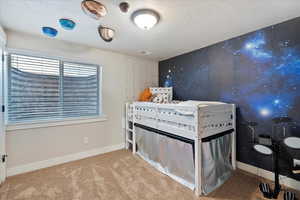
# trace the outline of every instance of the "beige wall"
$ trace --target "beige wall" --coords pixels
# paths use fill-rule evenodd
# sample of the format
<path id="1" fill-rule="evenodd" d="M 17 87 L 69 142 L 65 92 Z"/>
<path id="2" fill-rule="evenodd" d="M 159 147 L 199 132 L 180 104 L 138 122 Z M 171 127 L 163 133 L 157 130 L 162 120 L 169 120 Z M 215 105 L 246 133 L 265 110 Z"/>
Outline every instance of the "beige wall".
<path id="1" fill-rule="evenodd" d="M 108 117 L 107 121 L 82 124 L 58 126 L 54 127 L 7 131 L 7 136 L 6 140 L 8 157 L 8 168 L 14 167 L 35 162 L 94 149 L 123 143 L 122 119 L 123 109 L 123 104 L 128 100 L 135 99 L 140 91 L 149 86 L 156 86 L 158 83 L 158 62 L 145 59 L 97 49 L 80 45 L 63 42 L 56 39 L 52 39 L 9 31 L 7 31 L 8 42 L 7 44 L 8 48 L 21 49 L 25 49 L 46 55 L 63 57 L 77 61 L 95 63 L 103 66 L 103 106 L 104 114 Z M 84 145 L 83 138 L 89 137 L 89 143 Z"/>
<path id="2" fill-rule="evenodd" d="M 1 45 L 5 44 L 4 45 L 6 44 L 6 34 L 3 29 L 1 25 L 0 26 L 0 41 Z"/>

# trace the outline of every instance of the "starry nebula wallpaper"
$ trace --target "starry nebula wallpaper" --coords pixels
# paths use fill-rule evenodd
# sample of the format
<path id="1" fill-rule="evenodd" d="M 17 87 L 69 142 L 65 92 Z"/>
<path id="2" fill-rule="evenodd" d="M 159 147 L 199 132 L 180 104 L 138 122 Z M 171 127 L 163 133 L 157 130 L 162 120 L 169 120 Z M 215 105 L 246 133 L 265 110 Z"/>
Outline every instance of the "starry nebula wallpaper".
<path id="1" fill-rule="evenodd" d="M 237 141 L 238 159 L 239 161 L 269 170 L 272 170 L 272 156 L 261 155 L 253 150 L 252 145 L 252 135 L 251 128 L 247 127 L 247 122 L 256 122 L 255 131 L 255 136 L 262 134 L 271 136 L 274 140 L 282 141 L 284 137 L 291 136 L 295 136 L 300 137 L 300 17 L 292 20 L 225 41 L 195 51 L 159 62 L 159 76 L 160 86 L 172 86 L 174 90 L 174 98 L 177 100 L 193 100 L 220 101 L 237 104 L 238 124 L 237 130 L 238 136 Z M 290 149 L 283 145 L 283 157 L 295 158 L 300 159 L 300 150 Z M 287 116 L 292 118 L 292 122 L 281 125 L 276 125 L 271 121 L 275 117 L 282 117 Z M 293 178 L 300 180 L 300 176 L 292 175 L 286 169 L 289 163 L 285 159 L 281 159 L 282 173 Z M 286 132 L 282 132 L 284 125 Z"/>

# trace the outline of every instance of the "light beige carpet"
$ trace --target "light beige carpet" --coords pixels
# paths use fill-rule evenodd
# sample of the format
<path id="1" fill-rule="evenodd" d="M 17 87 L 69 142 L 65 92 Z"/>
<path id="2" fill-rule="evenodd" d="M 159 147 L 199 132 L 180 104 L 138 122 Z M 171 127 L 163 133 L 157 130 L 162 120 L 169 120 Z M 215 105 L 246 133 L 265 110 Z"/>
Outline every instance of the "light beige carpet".
<path id="1" fill-rule="evenodd" d="M 258 180 L 254 177 L 240 171 L 235 172 L 234 176 L 221 187 L 206 197 L 196 198 L 191 190 L 174 181 L 170 178 L 162 174 L 138 157 L 125 150 L 121 150 L 81 160 L 16 176 L 8 178 L 6 182 L 0 186 L 0 200 L 98 200 L 194 200 L 198 199 L 209 200 L 240 200 L 255 199 L 255 192 L 257 188 Z"/>

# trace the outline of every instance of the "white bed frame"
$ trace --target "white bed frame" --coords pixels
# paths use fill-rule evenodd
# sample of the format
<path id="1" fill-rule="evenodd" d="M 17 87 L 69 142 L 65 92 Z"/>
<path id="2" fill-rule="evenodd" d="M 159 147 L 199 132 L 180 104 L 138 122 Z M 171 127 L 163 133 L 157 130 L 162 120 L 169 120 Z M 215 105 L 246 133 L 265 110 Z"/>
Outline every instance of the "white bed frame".
<path id="1" fill-rule="evenodd" d="M 135 102 L 132 104 L 127 106 L 127 117 L 132 119 L 133 124 L 137 123 L 143 125 L 189 139 L 194 140 L 195 150 L 195 192 L 197 196 L 202 195 L 201 179 L 202 175 L 201 151 L 202 139 L 223 132 L 233 129 L 232 136 L 232 143 L 231 141 L 232 148 L 231 163 L 234 170 L 236 169 L 236 125 L 235 121 L 236 117 L 235 112 L 235 104 L 227 104 L 219 102 L 204 102 L 199 106 L 188 106 L 186 105 L 182 106 L 175 104 L 159 104 L 147 102 Z M 135 126 L 133 125 L 132 149 L 134 154 L 136 153 L 136 139 Z M 169 88 L 163 88 L 163 90 L 158 91 L 162 93 L 168 92 Z"/>

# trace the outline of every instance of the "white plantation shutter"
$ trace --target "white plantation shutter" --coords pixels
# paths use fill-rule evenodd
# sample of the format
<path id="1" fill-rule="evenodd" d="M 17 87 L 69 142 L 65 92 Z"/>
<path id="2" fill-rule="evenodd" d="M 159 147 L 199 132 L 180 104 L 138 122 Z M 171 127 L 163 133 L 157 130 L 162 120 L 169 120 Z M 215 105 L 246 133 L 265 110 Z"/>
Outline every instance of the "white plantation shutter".
<path id="1" fill-rule="evenodd" d="M 42 58 L 15 54 L 9 54 L 8 79 L 8 123 L 14 123 L 30 121 L 47 120 L 54 120 L 66 118 L 94 116 L 99 115 L 99 70 L 98 66 L 65 62 L 55 59 Z"/>

